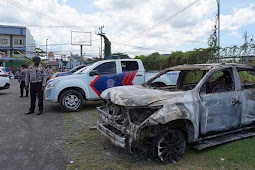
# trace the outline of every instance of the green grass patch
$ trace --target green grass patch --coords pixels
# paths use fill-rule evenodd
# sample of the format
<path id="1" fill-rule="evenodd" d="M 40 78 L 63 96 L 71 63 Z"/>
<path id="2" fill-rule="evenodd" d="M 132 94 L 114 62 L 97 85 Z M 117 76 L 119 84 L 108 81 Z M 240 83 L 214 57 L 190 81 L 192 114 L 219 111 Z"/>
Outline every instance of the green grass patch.
<path id="1" fill-rule="evenodd" d="M 74 163 L 68 165 L 67 169 L 71 170 L 84 169 L 118 169 L 140 169 L 153 169 L 186 169 L 194 170 L 201 169 L 201 170 L 208 169 L 255 169 L 255 138 L 251 138 L 237 141 L 201 151 L 194 151 L 191 146 L 189 146 L 183 158 L 178 162 L 172 165 L 166 165 L 156 160 L 152 160 L 139 155 L 131 155 L 126 150 L 117 148 L 106 138 L 97 131 L 95 130 L 89 130 L 89 126 L 96 124 L 97 116 L 95 109 L 88 109 L 86 112 L 70 114 L 66 114 L 66 119 L 64 127 L 68 130 L 68 149 L 72 151 L 74 155 L 72 159 Z M 84 116 L 86 116 L 86 121 Z"/>

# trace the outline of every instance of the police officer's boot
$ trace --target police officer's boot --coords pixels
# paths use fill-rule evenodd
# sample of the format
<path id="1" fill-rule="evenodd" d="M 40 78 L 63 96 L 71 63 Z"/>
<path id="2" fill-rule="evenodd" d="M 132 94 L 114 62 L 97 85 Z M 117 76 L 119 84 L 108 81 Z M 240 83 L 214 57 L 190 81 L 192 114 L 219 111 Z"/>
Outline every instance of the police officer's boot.
<path id="1" fill-rule="evenodd" d="M 27 90 L 26 89 L 26 93 L 25 97 L 29 97 L 28 96 L 29 91 Z"/>
<path id="2" fill-rule="evenodd" d="M 27 114 L 25 115 L 29 114 L 33 114 L 35 112 L 31 111 L 30 111 L 24 114 Z"/>
<path id="3" fill-rule="evenodd" d="M 39 113 L 38 111 L 37 115 L 41 115 L 43 112 L 43 110 L 39 110 Z"/>
<path id="4" fill-rule="evenodd" d="M 23 97 L 23 90 L 20 90 L 20 97 Z"/>

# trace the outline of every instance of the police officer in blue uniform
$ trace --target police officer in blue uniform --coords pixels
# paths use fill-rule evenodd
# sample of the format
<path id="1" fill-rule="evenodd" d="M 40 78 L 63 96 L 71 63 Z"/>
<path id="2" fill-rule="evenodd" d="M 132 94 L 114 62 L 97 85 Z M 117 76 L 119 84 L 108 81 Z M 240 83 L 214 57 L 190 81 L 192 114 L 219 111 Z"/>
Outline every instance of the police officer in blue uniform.
<path id="1" fill-rule="evenodd" d="M 30 111 L 25 114 L 30 114 L 34 113 L 36 100 L 36 96 L 38 96 L 38 102 L 39 112 L 36 114 L 39 115 L 43 113 L 43 94 L 44 88 L 46 84 L 46 77 L 44 68 L 40 65 L 41 59 L 41 58 L 37 56 L 33 58 L 34 65 L 30 66 L 29 67 L 26 76 L 25 81 L 25 85 L 27 89 L 30 82 L 30 92 L 31 102 L 31 106 L 29 110 Z"/>

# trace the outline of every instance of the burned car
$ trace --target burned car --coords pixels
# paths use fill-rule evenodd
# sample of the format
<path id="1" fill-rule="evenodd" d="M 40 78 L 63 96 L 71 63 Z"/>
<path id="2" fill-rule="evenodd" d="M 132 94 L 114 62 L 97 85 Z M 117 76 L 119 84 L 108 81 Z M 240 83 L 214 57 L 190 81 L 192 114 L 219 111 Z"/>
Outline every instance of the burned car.
<path id="1" fill-rule="evenodd" d="M 201 65 L 182 65 L 166 69 L 141 86 L 130 86 L 116 87 L 108 89 L 101 94 L 104 104 L 98 108 L 99 112 L 98 129 L 101 133 L 109 138 L 111 142 L 120 147 L 125 148 L 131 153 L 137 150 L 148 152 L 155 155 L 162 161 L 166 163 L 173 163 L 179 161 L 184 154 L 187 143 L 195 143 L 198 150 L 208 147 L 247 137 L 254 136 L 254 133 L 237 133 L 254 127 L 255 115 L 255 71 L 253 67 L 237 64 L 203 64 Z M 180 71 L 178 80 L 176 85 L 172 86 L 152 87 L 152 81 L 169 71 Z"/>

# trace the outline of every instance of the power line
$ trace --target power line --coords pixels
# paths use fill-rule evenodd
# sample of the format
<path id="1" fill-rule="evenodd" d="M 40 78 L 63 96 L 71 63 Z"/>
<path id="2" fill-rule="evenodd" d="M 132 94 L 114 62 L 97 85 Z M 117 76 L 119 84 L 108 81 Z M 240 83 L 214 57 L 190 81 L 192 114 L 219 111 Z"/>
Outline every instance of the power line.
<path id="1" fill-rule="evenodd" d="M 56 25 L 51 25 L 53 26 L 49 25 L 26 25 L 29 27 L 43 27 L 56 28 L 61 28 L 59 29 L 66 28 L 73 28 L 73 26 L 66 26 L 62 25 L 64 26 Z M 96 27 L 96 24 L 95 26 L 87 27 L 81 27 L 84 28 L 89 28 Z"/>
<path id="2" fill-rule="evenodd" d="M 135 46 L 131 45 L 118 42 L 114 42 L 110 41 L 113 43 L 125 46 L 129 46 L 130 47 L 142 49 L 147 50 L 151 50 L 165 52 L 171 53 L 172 51 L 163 50 L 159 49 L 154 49 L 145 47 Z"/>
<path id="3" fill-rule="evenodd" d="M 127 39 L 125 42 L 130 41 L 142 36 L 146 33 L 154 29 L 155 29 L 160 26 L 171 20 L 176 17 L 180 14 L 188 9 L 197 3 L 200 0 L 196 0 L 184 8 L 172 15 L 168 17 L 160 22 L 145 30 Z"/>
<path id="4" fill-rule="evenodd" d="M 58 43 L 56 44 L 49 44 L 46 46 L 59 46 L 66 45 L 71 45 L 71 43 Z M 45 46 L 47 45 L 46 44 L 36 45 L 28 44 L 27 47 L 31 47 L 40 46 Z M 97 40 L 92 40 L 94 41 L 98 41 L 101 39 L 95 39 Z M 82 42 L 87 42 L 85 41 L 79 41 Z M 79 43 L 79 42 L 78 41 L 78 43 Z"/>
<path id="5" fill-rule="evenodd" d="M 73 25 L 71 24 L 60 20 L 52 17 L 45 14 L 32 9 L 15 1 L 11 0 L 3 0 L 3 1 L 20 9 L 27 12 L 42 18 L 52 22 L 55 23 L 59 24 L 60 25 L 67 26 L 75 28 L 79 28 L 79 29 L 83 27 Z"/>
<path id="6" fill-rule="evenodd" d="M 144 47 L 131 45 L 118 42 L 115 42 L 111 41 L 111 43 L 118 44 L 123 46 L 127 46 L 131 47 L 136 48 L 147 50 L 151 50 L 165 52 L 171 53 L 171 51 L 169 51 L 161 49 L 155 49 Z M 68 45 L 72 45 L 69 43 L 62 43 L 58 44 L 52 44 L 46 45 L 49 46 L 55 46 Z M 37 45 L 35 46 L 46 46 L 45 44 L 41 45 Z M 98 40 L 93 40 L 96 41 L 100 41 L 100 39 L 96 39 Z M 30 48 L 32 46 L 36 47 L 34 46 L 36 45 L 31 45 Z M 28 48 L 29 46 L 28 44 L 27 46 Z"/>

